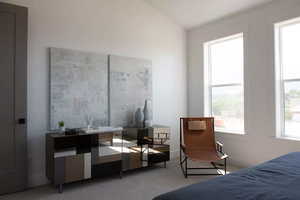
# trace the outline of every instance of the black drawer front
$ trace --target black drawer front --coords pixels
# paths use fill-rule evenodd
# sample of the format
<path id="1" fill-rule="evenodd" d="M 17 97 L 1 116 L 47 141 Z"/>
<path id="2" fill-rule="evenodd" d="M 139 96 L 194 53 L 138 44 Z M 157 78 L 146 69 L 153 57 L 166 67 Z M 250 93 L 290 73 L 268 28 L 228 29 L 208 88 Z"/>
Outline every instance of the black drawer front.
<path id="1" fill-rule="evenodd" d="M 163 153 L 158 153 L 150 154 L 148 155 L 148 159 L 149 165 L 162 162 L 169 161 L 170 159 L 170 153 L 168 152 L 161 152 Z"/>
<path id="2" fill-rule="evenodd" d="M 79 154 L 80 153 L 85 153 L 90 152 L 90 151 L 92 144 L 92 140 L 93 138 L 89 135 L 86 135 L 82 136 L 73 136 L 58 138 L 55 139 L 54 144 L 55 151 L 57 151 L 72 148 L 76 148 Z"/>
<path id="3" fill-rule="evenodd" d="M 113 161 L 115 162 L 106 163 L 95 165 L 92 166 L 92 177 L 94 178 L 103 177 L 115 174 L 119 174 L 122 170 L 122 161 Z"/>

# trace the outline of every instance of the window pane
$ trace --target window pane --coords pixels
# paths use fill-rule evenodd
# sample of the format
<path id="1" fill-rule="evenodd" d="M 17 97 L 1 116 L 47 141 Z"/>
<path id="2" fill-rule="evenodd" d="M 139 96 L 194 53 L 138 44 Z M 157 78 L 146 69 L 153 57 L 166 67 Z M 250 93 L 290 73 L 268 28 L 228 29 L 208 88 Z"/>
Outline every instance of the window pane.
<path id="1" fill-rule="evenodd" d="M 300 78 L 300 60 L 299 56 L 300 48 L 300 24 L 292 24 L 294 25 L 285 26 L 281 28 L 281 53 L 282 55 L 281 60 L 283 68 L 283 78 L 285 79 L 289 79 Z"/>
<path id="2" fill-rule="evenodd" d="M 285 117 L 285 136 L 291 137 L 298 138 L 300 137 L 300 131 L 299 133 L 300 127 L 300 82 L 287 82 L 284 84 L 285 92 L 285 113 L 284 111 Z"/>
<path id="3" fill-rule="evenodd" d="M 222 130 L 227 131 L 244 133 L 244 124 L 243 93 L 243 86 L 227 86 L 225 87 L 212 87 L 212 113 L 215 118 L 215 125 L 216 129 L 222 131 Z"/>
<path id="4" fill-rule="evenodd" d="M 244 58 L 243 54 L 243 37 L 241 37 L 216 43 L 210 46 L 210 59 L 212 70 L 212 85 L 220 84 L 237 83 L 242 83 L 243 79 L 243 62 Z"/>

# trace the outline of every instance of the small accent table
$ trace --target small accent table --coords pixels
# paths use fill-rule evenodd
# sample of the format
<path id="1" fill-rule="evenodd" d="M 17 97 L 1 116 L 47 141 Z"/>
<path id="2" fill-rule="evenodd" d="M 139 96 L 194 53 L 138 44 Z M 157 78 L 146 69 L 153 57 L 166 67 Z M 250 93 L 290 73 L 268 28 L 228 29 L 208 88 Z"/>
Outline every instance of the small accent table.
<path id="1" fill-rule="evenodd" d="M 151 166 L 157 163 L 163 163 L 166 168 L 166 162 L 170 160 L 170 145 L 168 144 L 170 137 L 170 127 L 159 125 L 155 125 L 147 128 L 124 128 L 124 141 L 134 144 L 133 146 L 138 154 L 139 152 L 139 160 L 137 161 L 138 165 L 136 166 L 142 167 Z M 135 155 L 133 154 L 126 155 L 126 152 L 124 156 L 128 156 L 130 160 Z M 129 168 L 131 169 L 135 167 Z M 129 167 L 124 167 L 127 168 Z"/>

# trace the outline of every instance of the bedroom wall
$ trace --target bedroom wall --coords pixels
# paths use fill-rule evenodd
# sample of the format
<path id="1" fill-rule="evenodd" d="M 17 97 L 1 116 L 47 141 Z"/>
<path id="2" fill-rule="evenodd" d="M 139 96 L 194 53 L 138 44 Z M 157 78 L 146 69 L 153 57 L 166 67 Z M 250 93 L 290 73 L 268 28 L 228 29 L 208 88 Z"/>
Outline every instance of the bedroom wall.
<path id="1" fill-rule="evenodd" d="M 217 133 L 217 138 L 225 144 L 225 150 L 230 156 L 230 162 L 237 165 L 244 166 L 251 166 L 289 152 L 296 151 L 300 151 L 300 141 L 287 140 L 274 138 L 276 134 L 275 123 L 275 90 L 274 59 L 274 47 L 273 24 L 282 21 L 300 16 L 300 0 L 278 0 L 265 5 L 235 15 L 229 16 L 220 20 L 189 30 L 187 34 L 188 55 L 188 111 L 190 116 L 203 116 L 204 112 L 203 103 L 203 44 L 204 42 L 242 32 L 244 33 L 245 47 L 244 51 L 245 55 L 244 75 L 245 93 L 245 123 L 246 135 L 238 135 L 222 133 Z"/>
<path id="2" fill-rule="evenodd" d="M 178 145 L 178 117 L 186 114 L 187 108 L 186 93 L 187 95 L 185 50 L 185 31 L 166 17 L 162 15 L 156 10 L 141 0 L 43 0 L 0 0 L 0 1 L 29 7 L 29 35 L 28 87 L 28 149 L 29 171 L 29 181 L 30 187 L 47 183 L 45 175 L 45 134 L 48 128 L 49 116 L 49 78 L 48 47 L 58 47 L 86 51 L 149 59 L 153 61 L 153 110 L 155 123 L 168 125 L 172 127 L 171 150 L 176 153 L 175 149 Z"/>

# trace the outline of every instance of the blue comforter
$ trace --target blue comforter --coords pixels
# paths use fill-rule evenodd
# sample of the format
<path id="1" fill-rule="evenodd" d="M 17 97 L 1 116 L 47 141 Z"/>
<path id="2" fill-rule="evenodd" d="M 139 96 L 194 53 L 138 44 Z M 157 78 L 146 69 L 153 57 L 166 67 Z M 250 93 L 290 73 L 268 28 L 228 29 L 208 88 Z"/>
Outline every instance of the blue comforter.
<path id="1" fill-rule="evenodd" d="M 205 182 L 194 184 L 178 190 L 164 194 L 153 199 L 156 200 L 300 200 L 300 152 L 295 152 L 280 157 L 251 168 L 244 169 L 224 176 L 215 178 Z"/>

